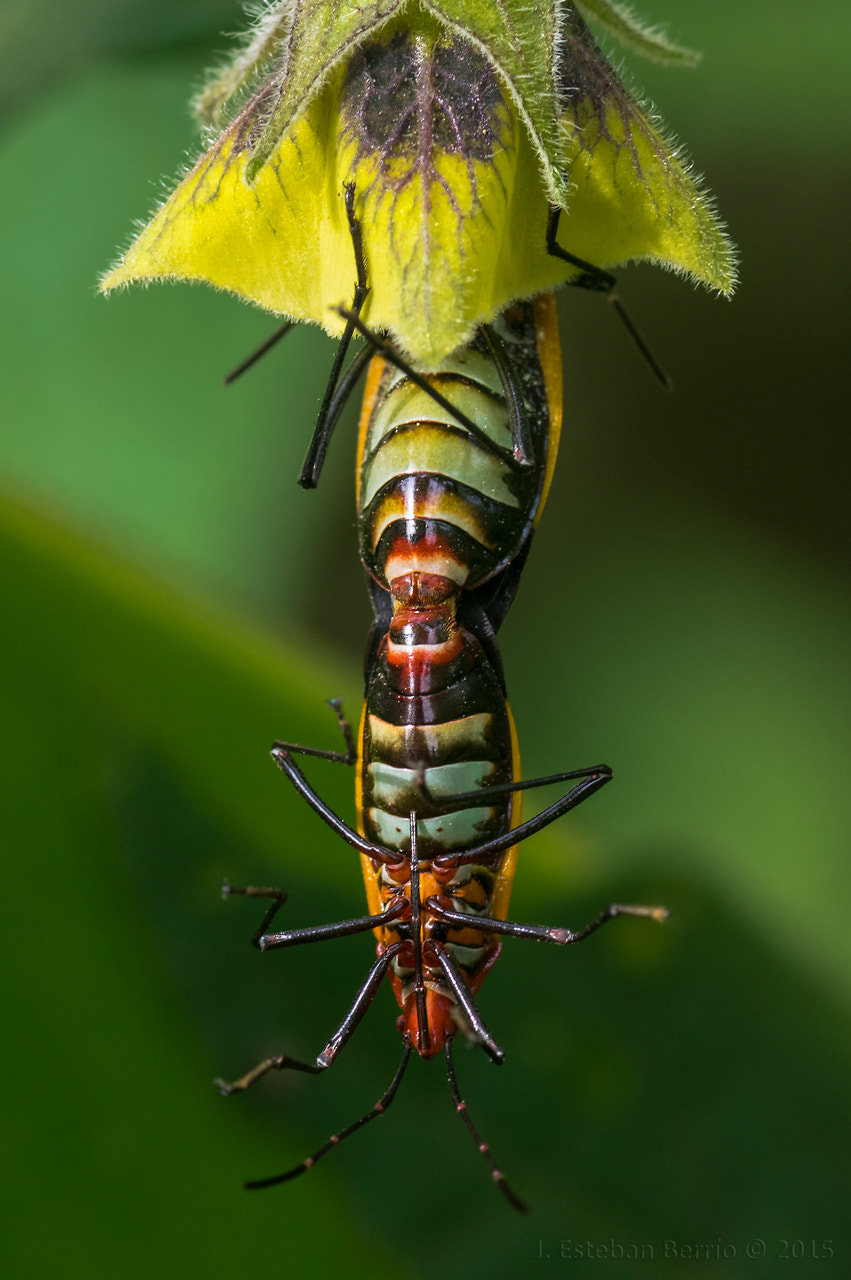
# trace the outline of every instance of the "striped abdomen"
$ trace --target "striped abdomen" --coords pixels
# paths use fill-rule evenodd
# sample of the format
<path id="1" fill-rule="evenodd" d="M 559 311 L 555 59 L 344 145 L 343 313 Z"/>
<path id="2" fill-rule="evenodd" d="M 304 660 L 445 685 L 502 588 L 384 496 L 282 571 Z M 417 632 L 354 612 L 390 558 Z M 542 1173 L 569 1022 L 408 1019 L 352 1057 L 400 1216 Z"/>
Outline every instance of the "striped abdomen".
<path id="1" fill-rule="evenodd" d="M 360 746 L 359 813 L 362 834 L 385 849 L 399 849 L 399 865 L 390 868 L 364 858 L 363 869 L 370 909 L 377 912 L 399 893 L 410 894 L 410 814 L 416 813 L 423 916 L 420 941 L 427 998 L 425 1027 L 412 999 L 413 943 L 405 922 L 378 931 L 380 945 L 411 941 L 394 962 L 391 977 L 411 1039 L 425 1057 L 438 1050 L 460 1019 L 434 949 L 449 950 L 470 991 L 474 993 L 499 953 L 499 939 L 476 928 L 476 916 L 505 919 L 514 867 L 514 850 L 476 864 L 434 869 L 432 859 L 468 852 L 511 829 L 519 820 L 519 803 L 507 790 L 488 796 L 488 789 L 509 784 L 517 775 L 515 739 L 493 634 L 513 597 L 524 551 L 542 505 L 555 452 L 558 420 L 550 418 L 550 403 L 560 404 L 560 386 L 553 387 L 546 370 L 560 364 L 552 298 L 511 308 L 497 330 L 500 360 L 509 367 L 509 388 L 484 334 L 426 378 L 480 430 L 472 432 L 393 366 L 377 359 L 370 368 L 360 432 L 358 502 L 362 559 L 373 581 L 377 632 L 370 653 Z M 470 928 L 448 927 L 427 910 L 429 896 L 470 916 Z M 515 455 L 518 402 L 532 465 L 518 467 Z M 453 803 L 453 797 L 479 791 L 482 797 Z M 500 602 L 491 617 L 485 600 Z"/>
<path id="2" fill-rule="evenodd" d="M 417 570 L 448 578 L 465 591 L 473 590 L 511 566 L 525 546 L 542 509 L 555 460 L 561 421 L 561 361 L 553 296 L 548 294 L 532 303 L 516 304 L 493 326 L 510 379 L 514 409 L 522 414 L 530 465 L 519 468 L 514 457 L 512 405 L 492 351 L 480 334 L 474 344 L 444 361 L 437 372 L 425 374 L 427 381 L 480 430 L 477 437 L 391 364 L 376 358 L 370 367 L 361 422 L 358 458 L 358 514 L 361 558 L 371 576 L 388 591 L 394 578 Z"/>
<path id="3" fill-rule="evenodd" d="M 416 587 L 417 574 L 406 577 L 407 603 L 403 606 L 395 596 L 392 623 L 374 655 L 367 687 L 360 746 L 360 826 L 365 837 L 384 848 L 399 851 L 399 864 L 389 866 L 361 859 L 370 911 L 379 912 L 401 893 L 410 897 L 410 815 L 415 812 L 420 876 L 422 971 L 426 993 L 424 1018 L 419 1016 L 415 999 L 415 965 L 410 926 L 403 922 L 377 931 L 381 946 L 403 940 L 412 943 L 394 959 L 390 976 L 401 1008 L 404 1027 L 422 1056 L 431 1056 L 458 1027 L 458 1011 L 433 948 L 448 949 L 472 994 L 500 952 L 499 939 L 476 928 L 476 916 L 505 918 L 514 866 L 514 850 L 476 864 L 434 869 L 433 860 L 444 855 L 460 855 L 509 830 L 519 819 L 519 804 L 508 791 L 488 796 L 488 788 L 511 782 L 515 774 L 513 729 L 502 682 L 476 636 L 456 623 L 455 593 L 448 581 L 445 601 L 425 608 Z M 427 900 L 434 895 L 447 908 L 463 911 L 470 916 L 470 928 L 449 927 L 428 911 Z M 453 804 L 453 797 L 480 790 L 482 797 Z"/>

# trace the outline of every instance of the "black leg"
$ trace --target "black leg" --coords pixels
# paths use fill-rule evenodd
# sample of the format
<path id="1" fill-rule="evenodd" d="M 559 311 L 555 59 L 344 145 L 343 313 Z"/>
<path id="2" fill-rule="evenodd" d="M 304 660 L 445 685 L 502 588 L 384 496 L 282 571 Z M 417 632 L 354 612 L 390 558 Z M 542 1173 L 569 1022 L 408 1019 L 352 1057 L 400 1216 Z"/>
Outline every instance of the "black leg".
<path id="1" fill-rule="evenodd" d="M 611 770 L 606 765 L 597 765 L 589 768 L 583 768 L 527 780 L 515 780 L 510 782 L 484 786 L 473 791 L 441 797 L 441 804 L 449 808 L 462 807 L 471 803 L 489 802 L 492 797 L 528 790 L 576 779 L 585 779 L 598 773 L 611 775 Z"/>
<path id="2" fill-rule="evenodd" d="M 561 212 L 560 208 L 552 205 L 549 210 L 546 233 L 546 249 L 548 254 L 577 268 L 582 274 L 569 282 L 573 286 L 605 293 L 611 295 L 616 290 L 616 277 L 610 273 L 562 248 L 557 242 L 557 235 Z"/>
<path id="3" fill-rule="evenodd" d="M 442 947 L 435 947 L 436 957 L 459 1006 L 463 1011 L 473 1035 L 469 1037 L 473 1042 L 480 1045 L 494 1063 L 501 1065 L 504 1059 L 504 1052 L 489 1031 L 474 1002 L 470 991 L 449 950 Z M 472 922 L 470 916 L 465 916 L 465 927 L 470 928 Z M 476 918 L 473 924 L 477 931 L 481 926 Z"/>
<path id="4" fill-rule="evenodd" d="M 357 759 L 357 749 L 354 741 L 350 723 L 343 714 L 341 698 L 329 699 L 328 704 L 335 713 L 340 731 L 344 739 L 346 749 L 344 753 L 323 749 L 308 747 L 302 745 L 276 740 L 273 744 L 273 750 L 279 750 L 329 760 L 333 762 L 354 765 Z"/>
<path id="5" fill-rule="evenodd" d="M 460 855 L 442 855 L 434 859 L 433 866 L 438 870 L 479 862 L 483 859 L 502 852 L 539 831 L 580 804 L 611 781 L 612 773 L 608 766 L 599 765 L 587 770 L 575 771 L 582 780 L 559 800 L 534 817 L 488 842 Z"/>
<path id="6" fill-rule="evenodd" d="M 509 466 L 517 470 L 528 469 L 532 462 L 519 459 L 512 450 L 507 450 L 495 444 L 488 434 L 446 398 L 419 372 L 398 353 L 393 346 L 363 323 L 355 313 L 344 308 L 337 308 L 339 314 L 349 322 L 371 346 L 375 354 L 395 367 L 408 379 L 448 413 L 477 440 Z"/>
<path id="7" fill-rule="evenodd" d="M 255 886 L 233 887 L 225 880 L 221 893 L 225 899 L 232 895 L 242 895 L 253 898 L 273 898 L 272 903 L 251 938 L 251 944 L 261 951 L 268 951 L 367 932 L 393 923 L 409 914 L 408 900 L 400 895 L 393 899 L 382 913 L 295 930 L 272 933 L 266 932 L 276 914 L 287 898 L 286 892 L 281 889 Z"/>
<path id="8" fill-rule="evenodd" d="M 448 1080 L 455 1109 L 489 1166 L 493 1180 L 513 1208 L 521 1213 L 528 1213 L 528 1208 L 513 1191 L 507 1182 L 505 1176 L 494 1160 L 489 1148 L 470 1119 L 465 1102 L 460 1095 L 451 1055 L 452 1043 L 451 1039 L 445 1042 L 445 1052 Z"/>
<path id="9" fill-rule="evenodd" d="M 282 1174 L 265 1179 L 244 1183 L 246 1189 L 262 1189 L 288 1181 L 307 1171 L 325 1154 L 363 1126 L 384 1113 L 393 1101 L 404 1074 L 410 1057 L 411 1045 L 406 1040 L 400 1064 L 389 1087 L 372 1109 L 357 1121 L 330 1137 L 325 1144 L 299 1164 Z"/>
<path id="10" fill-rule="evenodd" d="M 345 384 L 341 383 L 342 369 L 357 325 L 354 319 L 347 317 L 347 324 L 337 350 L 310 445 L 298 481 L 302 488 L 311 489 L 316 487 L 331 438 L 343 407 L 366 363 L 358 357 L 356 374 L 346 376 Z M 351 312 L 352 317 L 358 318 L 369 290 L 360 222 L 354 214 L 355 188 L 353 182 L 345 186 L 345 206 L 356 266 L 356 282 Z M 337 396 L 338 388 L 342 391 L 345 385 L 345 393 Z"/>
<path id="11" fill-rule="evenodd" d="M 356 328 L 350 321 L 346 328 L 338 346 L 312 438 L 298 481 L 303 488 L 311 489 L 317 486 L 329 444 L 343 409 L 371 357 L 371 352 L 361 352 L 343 374 L 343 365 Z M 354 183 L 345 186 L 345 206 L 356 266 L 356 280 L 351 311 L 359 316 L 369 291 L 360 223 L 354 213 Z M 294 326 L 294 321 L 286 321 L 267 339 L 225 377 L 224 384 L 231 385 L 272 349 Z"/>
<path id="12" fill-rule="evenodd" d="M 513 455 L 519 466 L 530 467 L 534 464 L 534 457 L 527 413 L 524 404 L 522 389 L 517 386 L 503 342 L 492 326 L 484 324 L 479 331 L 501 380 L 508 410 L 508 419 L 513 445 Z"/>
<path id="13" fill-rule="evenodd" d="M 643 337 L 627 313 L 617 293 L 615 276 L 608 272 L 568 252 L 557 243 L 557 234 L 561 210 L 556 207 L 550 207 L 546 233 L 546 249 L 548 254 L 577 268 L 581 274 L 568 282 L 573 286 L 588 289 L 604 293 L 642 356 L 657 379 L 666 390 L 670 390 L 672 385 L 669 377 L 656 360 Z"/>
<path id="14" fill-rule="evenodd" d="M 286 1055 L 278 1055 L 265 1059 L 242 1077 L 231 1083 L 217 1078 L 214 1082 L 224 1097 L 246 1090 L 271 1070 L 297 1070 L 313 1074 L 318 1074 L 330 1067 L 362 1019 L 391 961 L 401 949 L 402 943 L 391 945 L 374 964 L 357 994 L 351 1007 L 334 1035 L 313 1063 L 307 1063 Z"/>
<path id="15" fill-rule="evenodd" d="M 285 746 L 275 746 L 271 753 L 273 759 L 282 772 L 287 776 L 297 791 L 314 810 L 337 834 L 360 853 L 387 865 L 395 865 L 402 859 L 400 854 L 370 843 L 329 808 L 307 781 Z"/>
<path id="16" fill-rule="evenodd" d="M 414 999 L 417 1017 L 418 1038 L 416 1046 L 418 1052 L 427 1055 L 431 1052 L 431 1041 L 427 1008 L 427 1000 L 422 948 L 423 938 L 422 904 L 419 877 L 420 865 L 418 847 L 417 815 L 412 811 L 409 815 L 410 849 L 408 863 L 410 870 L 410 920 L 409 931 L 413 953 Z"/>
<path id="17" fill-rule="evenodd" d="M 294 326 L 295 322 L 291 321 L 286 321 L 268 338 L 237 366 L 228 373 L 223 380 L 223 385 L 227 386 L 231 385 L 272 349 L 287 335 Z"/>
<path id="18" fill-rule="evenodd" d="M 583 941 L 611 919 L 630 916 L 662 922 L 668 918 L 669 912 L 665 907 L 657 906 L 611 904 L 589 924 L 577 932 L 564 928 L 518 924 L 513 922 L 475 916 L 475 928 L 483 932 L 547 942 L 563 946 Z M 469 914 L 442 908 L 437 897 L 430 897 L 425 904 L 428 912 L 448 924 L 465 928 L 471 928 L 471 918 Z"/>
<path id="19" fill-rule="evenodd" d="M 409 911 L 407 900 L 400 896 L 393 899 L 384 911 L 376 914 L 307 928 L 260 936 L 257 944 L 262 951 L 273 950 L 357 934 L 390 925 L 408 915 Z"/>
<path id="20" fill-rule="evenodd" d="M 487 857 L 502 852 L 539 831 L 577 806 L 611 780 L 612 773 L 608 766 L 601 764 L 585 770 L 570 771 L 565 777 L 577 777 L 582 780 L 559 800 L 537 815 L 500 836 L 463 854 L 445 854 L 434 859 L 433 866 L 439 870 L 478 862 Z M 367 856 L 388 865 L 400 862 L 400 853 L 388 850 L 369 842 L 330 809 L 307 781 L 285 747 L 275 747 L 271 753 L 274 761 L 290 780 L 298 792 L 329 826 L 351 846 Z M 523 784 L 506 784 L 508 790 L 522 789 Z M 482 792 L 469 793 L 471 798 L 481 799 Z"/>
<path id="21" fill-rule="evenodd" d="M 261 940 L 278 911 L 287 899 L 286 891 L 277 888 L 254 886 L 237 887 L 231 886 L 226 879 L 222 887 L 222 896 L 224 900 L 233 895 L 242 895 L 253 898 L 273 898 L 272 904 L 265 913 L 259 925 L 251 937 L 251 945 L 260 950 L 264 949 Z"/>

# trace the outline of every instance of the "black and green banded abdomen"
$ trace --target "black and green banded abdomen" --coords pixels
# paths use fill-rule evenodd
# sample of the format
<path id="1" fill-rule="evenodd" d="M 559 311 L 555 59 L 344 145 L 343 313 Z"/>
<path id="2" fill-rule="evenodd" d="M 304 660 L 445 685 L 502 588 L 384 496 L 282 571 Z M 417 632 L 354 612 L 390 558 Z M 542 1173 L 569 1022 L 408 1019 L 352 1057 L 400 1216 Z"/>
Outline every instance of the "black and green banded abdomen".
<path id="1" fill-rule="evenodd" d="M 520 403 L 532 453 L 529 467 L 516 466 L 511 413 L 507 398 L 505 372 L 498 369 L 484 337 L 445 360 L 436 371 L 421 371 L 430 385 L 478 428 L 477 436 L 402 372 L 387 363 L 365 400 L 361 424 L 358 500 L 361 557 L 372 577 L 387 589 L 399 574 L 414 570 L 448 577 L 460 590 L 471 591 L 496 576 L 517 558 L 537 520 L 545 487 L 551 420 L 546 382 L 541 365 L 536 303 L 518 304 L 494 325 L 515 396 Z"/>
<path id="2" fill-rule="evenodd" d="M 408 814 L 417 811 L 421 857 L 429 858 L 474 847 L 510 828 L 511 796 L 503 793 L 486 803 L 486 788 L 511 781 L 512 759 L 511 729 L 502 684 L 473 635 L 452 627 L 453 632 L 443 644 L 401 646 L 386 637 L 376 654 L 367 688 L 362 748 L 362 816 L 365 835 L 385 847 L 402 849 L 408 837 Z M 453 812 L 452 797 L 484 788 L 482 804 L 469 803 Z"/>

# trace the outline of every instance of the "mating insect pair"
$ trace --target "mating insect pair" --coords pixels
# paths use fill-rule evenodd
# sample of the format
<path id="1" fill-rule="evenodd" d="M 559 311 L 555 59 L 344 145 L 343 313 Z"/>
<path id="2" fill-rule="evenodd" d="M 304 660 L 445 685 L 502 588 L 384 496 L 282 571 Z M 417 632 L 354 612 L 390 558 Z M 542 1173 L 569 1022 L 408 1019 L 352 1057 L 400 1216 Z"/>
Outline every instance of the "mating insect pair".
<path id="1" fill-rule="evenodd" d="M 267 933 L 284 897 L 280 890 L 254 887 L 226 891 L 273 899 L 252 941 L 264 951 L 373 930 L 379 954 L 345 1018 L 313 1064 L 282 1055 L 267 1059 L 239 1080 L 220 1086 L 226 1094 L 247 1088 L 269 1070 L 323 1071 L 330 1066 L 364 1014 L 384 976 L 388 975 L 401 1010 L 403 1058 L 391 1085 L 373 1109 L 294 1169 L 248 1186 L 264 1188 L 302 1173 L 333 1145 L 387 1109 L 413 1050 L 427 1059 L 444 1050 L 453 1101 L 491 1167 L 493 1177 L 514 1207 L 523 1208 L 473 1126 L 459 1095 L 450 1051 L 459 1031 L 500 1064 L 504 1055 L 476 1007 L 475 998 L 507 935 L 565 945 L 580 941 L 620 914 L 664 919 L 664 908 L 612 905 L 582 931 L 511 923 L 507 917 L 518 843 L 567 812 L 611 780 L 611 771 L 603 764 L 521 784 L 517 746 L 495 635 L 511 604 L 552 475 L 561 421 L 561 361 L 553 295 L 513 305 L 492 325 L 482 327 L 471 344 L 432 371 L 413 369 L 360 324 L 356 308 L 367 287 L 360 278 L 349 322 L 378 347 L 367 377 L 358 448 L 358 518 L 361 558 L 367 572 L 375 618 L 367 656 L 364 710 L 356 744 L 338 708 L 348 750 L 334 753 L 277 742 L 272 757 L 304 798 L 361 856 L 369 915 L 300 931 Z M 294 758 L 297 753 L 322 756 L 357 766 L 358 832 L 329 810 L 306 780 Z M 314 485 L 339 411 L 365 361 L 361 354 L 338 383 L 335 372 L 302 474 L 302 484 Z M 529 821 L 520 822 L 520 791 L 547 782 L 572 782 L 560 800 Z M 359 243 L 350 190 L 346 195 L 357 259 Z"/>
<path id="2" fill-rule="evenodd" d="M 272 1058 L 225 1090 L 243 1089 L 273 1067 L 323 1071 L 340 1051 L 387 973 L 402 1010 L 403 1060 L 388 1091 L 374 1109 L 284 1178 L 302 1171 L 335 1142 L 381 1112 L 392 1098 L 412 1049 L 427 1057 L 445 1048 L 454 1101 L 469 1125 L 451 1068 L 451 1039 L 460 1030 L 498 1062 L 503 1055 L 474 1006 L 476 994 L 506 935 L 574 943 L 617 914 L 664 917 L 662 908 L 612 906 L 580 933 L 507 923 L 517 843 L 603 786 L 612 774 L 603 766 L 557 776 L 573 787 L 539 817 L 521 823 L 518 772 L 517 748 L 495 636 L 513 599 L 551 477 L 561 420 L 560 355 L 550 288 L 565 281 L 611 291 L 612 277 L 584 259 L 610 265 L 647 258 L 729 293 L 735 276 L 730 244 L 700 187 L 621 82 L 584 24 L 581 8 L 640 52 L 674 64 L 695 60 L 607 0 L 568 5 L 453 6 L 369 0 L 329 6 L 322 0 L 278 0 L 263 7 L 246 47 L 201 96 L 200 113 L 209 124 L 228 100 L 238 108 L 230 122 L 101 284 L 105 291 L 134 280 L 200 278 L 279 314 L 317 323 L 343 339 L 300 481 L 314 487 L 340 411 L 371 359 L 358 452 L 360 544 L 375 616 L 367 657 L 365 707 L 357 741 L 338 754 L 276 744 L 275 760 L 312 806 L 361 855 L 369 915 L 301 932 L 266 934 L 283 894 L 258 887 L 239 892 L 273 899 L 254 941 L 266 949 L 374 929 L 379 956 L 341 1027 L 313 1064 Z M 299 753 L 329 755 L 357 765 L 358 833 L 325 807 L 292 758 Z M 358 280 L 351 311 L 327 306 L 349 287 L 352 247 Z M 557 245 L 558 210 L 569 210 L 572 255 Z M 369 344 L 344 372 L 346 349 L 357 331 Z"/>

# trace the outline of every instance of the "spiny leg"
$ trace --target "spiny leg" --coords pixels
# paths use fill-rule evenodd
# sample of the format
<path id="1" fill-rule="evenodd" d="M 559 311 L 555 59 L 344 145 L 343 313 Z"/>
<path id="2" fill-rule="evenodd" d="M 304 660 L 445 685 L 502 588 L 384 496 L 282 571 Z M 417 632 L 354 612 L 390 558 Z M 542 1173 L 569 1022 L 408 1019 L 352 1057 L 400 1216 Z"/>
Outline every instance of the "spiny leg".
<path id="1" fill-rule="evenodd" d="M 556 241 L 561 210 L 553 205 L 549 211 L 546 234 L 546 249 L 548 254 L 577 268 L 581 274 L 569 282 L 571 285 L 604 293 L 636 346 L 657 379 L 666 390 L 670 390 L 672 386 L 670 378 L 656 360 L 643 337 L 627 313 L 617 292 L 615 276 L 562 248 Z"/>
<path id="2" fill-rule="evenodd" d="M 359 1129 L 385 1112 L 392 1102 L 400 1084 L 409 1061 L 411 1052 L 411 1045 L 407 1040 L 404 1045 L 402 1059 L 388 1088 L 372 1109 L 358 1120 L 330 1137 L 319 1149 L 299 1164 L 282 1174 L 268 1178 L 244 1183 L 245 1189 L 262 1189 L 288 1181 L 298 1176 L 314 1166 L 316 1162 L 330 1150 Z"/>
<path id="3" fill-rule="evenodd" d="M 460 1095 L 452 1059 L 452 1038 L 445 1041 L 445 1052 L 448 1080 L 453 1101 L 456 1110 L 490 1168 L 492 1178 L 502 1193 L 515 1210 L 521 1213 L 528 1213 L 528 1207 L 512 1190 L 503 1173 L 496 1163 L 487 1144 L 483 1140 L 469 1116 L 465 1102 Z"/>

